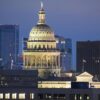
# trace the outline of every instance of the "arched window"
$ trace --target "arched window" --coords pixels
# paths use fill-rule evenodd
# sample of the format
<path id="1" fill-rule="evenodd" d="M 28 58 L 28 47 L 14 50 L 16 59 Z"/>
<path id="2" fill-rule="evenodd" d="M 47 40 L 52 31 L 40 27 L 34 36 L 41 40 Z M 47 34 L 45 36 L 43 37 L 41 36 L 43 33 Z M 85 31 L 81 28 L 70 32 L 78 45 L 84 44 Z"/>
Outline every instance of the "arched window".
<path id="1" fill-rule="evenodd" d="M 43 49 L 45 49 L 45 45 L 43 45 Z"/>
<path id="2" fill-rule="evenodd" d="M 34 48 L 35 49 L 38 47 L 35 45 Z"/>
<path id="3" fill-rule="evenodd" d="M 49 47 L 49 45 L 47 45 L 47 50 Z"/>
<path id="4" fill-rule="evenodd" d="M 39 45 L 38 49 L 41 49 L 41 45 Z"/>

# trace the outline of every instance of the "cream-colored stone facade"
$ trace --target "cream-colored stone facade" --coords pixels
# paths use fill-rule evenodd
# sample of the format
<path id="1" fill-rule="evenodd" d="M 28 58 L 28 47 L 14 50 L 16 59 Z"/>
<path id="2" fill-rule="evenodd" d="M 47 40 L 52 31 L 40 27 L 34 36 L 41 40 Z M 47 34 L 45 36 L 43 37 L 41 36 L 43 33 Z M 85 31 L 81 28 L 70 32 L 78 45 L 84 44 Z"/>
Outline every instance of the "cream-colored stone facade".
<path id="1" fill-rule="evenodd" d="M 33 69 L 33 70 L 36 69 L 40 72 L 42 71 L 45 72 L 46 71 L 47 73 L 47 70 L 51 72 L 56 74 L 58 77 L 60 74 L 60 53 L 58 52 L 49 52 L 43 51 L 45 52 L 41 51 L 35 51 L 37 52 L 33 51 L 34 52 L 30 51 L 32 52 L 26 51 L 23 52 L 24 67 L 26 69 L 30 69 L 28 70 Z M 44 76 L 42 74 L 44 73 L 39 73 L 39 76 Z"/>
<path id="2" fill-rule="evenodd" d="M 38 84 L 38 88 L 71 88 L 71 81 L 39 81 Z"/>
<path id="3" fill-rule="evenodd" d="M 83 72 L 83 73 L 77 76 L 76 77 L 76 81 L 79 82 L 92 82 L 93 76 L 87 72 Z"/>

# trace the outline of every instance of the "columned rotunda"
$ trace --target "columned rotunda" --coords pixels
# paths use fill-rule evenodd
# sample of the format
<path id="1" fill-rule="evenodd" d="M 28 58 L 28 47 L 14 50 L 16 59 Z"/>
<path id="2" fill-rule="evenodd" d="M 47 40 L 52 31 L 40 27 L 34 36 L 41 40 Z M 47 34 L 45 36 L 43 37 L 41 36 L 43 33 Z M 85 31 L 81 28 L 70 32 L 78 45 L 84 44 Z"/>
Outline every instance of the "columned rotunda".
<path id="1" fill-rule="evenodd" d="M 41 3 L 41 8 L 39 12 L 39 19 L 37 25 L 34 27 L 32 29 L 29 35 L 29 37 L 27 43 L 27 48 L 23 50 L 23 61 L 24 69 L 34 70 L 38 70 L 38 74 L 40 77 L 50 74 L 48 75 L 60 76 L 60 53 L 57 49 L 56 46 L 56 42 L 55 38 L 54 33 L 50 27 L 46 24 L 45 23 L 45 12 L 43 8 L 43 3 Z"/>

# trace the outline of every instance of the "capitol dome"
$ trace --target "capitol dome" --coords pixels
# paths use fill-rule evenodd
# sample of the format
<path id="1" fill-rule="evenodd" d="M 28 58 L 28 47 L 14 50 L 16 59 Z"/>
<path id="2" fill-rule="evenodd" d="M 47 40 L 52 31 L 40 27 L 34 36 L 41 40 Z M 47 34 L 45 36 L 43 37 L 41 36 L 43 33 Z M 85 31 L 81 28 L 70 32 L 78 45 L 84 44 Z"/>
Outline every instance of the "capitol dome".
<path id="1" fill-rule="evenodd" d="M 32 41 L 32 40 L 35 41 L 33 40 L 42 41 L 55 41 L 54 33 L 51 28 L 47 25 L 45 23 L 45 12 L 43 8 L 43 3 L 41 3 L 41 8 L 38 15 L 39 15 L 39 20 L 36 26 L 32 28 L 32 29 L 29 35 L 29 40 Z"/>
<path id="2" fill-rule="evenodd" d="M 28 48 L 32 48 L 30 49 L 35 48 L 36 49 L 37 48 L 41 49 L 42 48 L 50 48 L 48 49 L 52 48 L 56 48 L 56 41 L 53 30 L 46 24 L 45 23 L 45 12 L 43 8 L 43 4 L 41 4 L 41 8 L 38 15 L 39 15 L 39 20 L 36 26 L 33 27 L 30 32 L 28 40 Z"/>
<path id="3" fill-rule="evenodd" d="M 31 31 L 29 36 L 29 40 L 38 40 L 43 41 L 41 40 L 48 41 L 55 41 L 54 33 L 50 27 L 48 25 L 44 24 L 38 24 L 34 27 L 33 27 Z"/>

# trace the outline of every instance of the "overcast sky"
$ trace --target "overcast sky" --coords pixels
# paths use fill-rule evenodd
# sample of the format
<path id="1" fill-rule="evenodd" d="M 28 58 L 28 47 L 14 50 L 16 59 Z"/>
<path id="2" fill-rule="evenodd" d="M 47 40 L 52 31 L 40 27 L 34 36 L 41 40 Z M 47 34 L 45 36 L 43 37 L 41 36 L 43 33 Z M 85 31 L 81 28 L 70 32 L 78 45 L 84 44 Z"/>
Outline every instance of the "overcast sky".
<path id="1" fill-rule="evenodd" d="M 71 38 L 73 41 L 74 48 L 73 50 L 75 56 L 75 41 L 82 40 L 100 40 L 100 0 L 43 0 L 46 13 L 46 21 L 48 25 L 50 25 L 53 30 L 54 30 L 55 34 L 66 37 L 67 38 Z M 40 0 L 0 0 L 0 24 L 19 24 L 20 26 L 20 41 L 22 37 L 26 37 L 28 36 L 31 29 L 37 23 L 38 19 L 38 12 L 40 8 Z"/>

